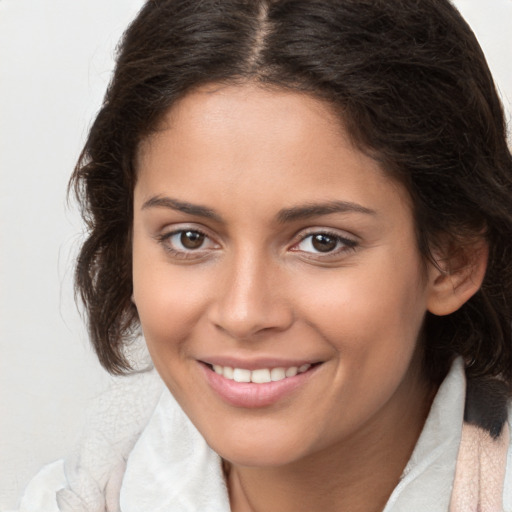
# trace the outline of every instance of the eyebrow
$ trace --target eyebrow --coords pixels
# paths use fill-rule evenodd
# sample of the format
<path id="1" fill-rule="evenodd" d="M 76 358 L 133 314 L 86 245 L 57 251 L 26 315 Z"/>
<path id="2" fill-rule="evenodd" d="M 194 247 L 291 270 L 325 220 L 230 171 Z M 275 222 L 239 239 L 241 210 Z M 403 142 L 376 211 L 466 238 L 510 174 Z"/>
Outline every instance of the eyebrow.
<path id="1" fill-rule="evenodd" d="M 155 207 L 166 208 L 196 216 L 211 219 L 219 222 L 223 222 L 223 218 L 211 209 L 207 207 L 167 197 L 155 196 L 146 201 L 142 206 L 142 210 Z"/>
<path id="2" fill-rule="evenodd" d="M 278 222 L 282 224 L 308 218 L 336 213 L 360 213 L 368 215 L 375 215 L 376 211 L 365 207 L 356 203 L 344 201 L 330 201 L 321 203 L 310 203 L 280 210 L 276 217 Z M 214 220 L 220 223 L 224 222 L 221 216 L 213 210 L 208 207 L 187 202 L 168 197 L 154 196 L 142 204 L 142 210 L 157 207 L 170 209 L 192 215 L 206 218 Z"/>
<path id="3" fill-rule="evenodd" d="M 360 213 L 368 215 L 376 215 L 376 211 L 355 203 L 343 201 L 330 201 L 323 203 L 311 203 L 291 208 L 283 209 L 278 213 L 277 218 L 278 222 L 283 223 L 306 219 L 308 218 L 336 213 L 352 213 L 350 212 Z"/>

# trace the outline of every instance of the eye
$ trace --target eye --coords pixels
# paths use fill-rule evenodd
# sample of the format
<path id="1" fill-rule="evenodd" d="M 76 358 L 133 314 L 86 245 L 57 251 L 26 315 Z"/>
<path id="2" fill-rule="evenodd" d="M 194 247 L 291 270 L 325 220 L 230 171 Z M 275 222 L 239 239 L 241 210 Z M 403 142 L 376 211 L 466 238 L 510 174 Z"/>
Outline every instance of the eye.
<path id="1" fill-rule="evenodd" d="M 188 257 L 193 256 L 193 253 L 197 253 L 198 256 L 204 254 L 204 251 L 217 248 L 218 246 L 210 237 L 201 231 L 196 229 L 188 229 L 184 229 L 176 230 L 162 235 L 158 237 L 158 241 L 163 245 L 166 251 L 177 257 Z"/>
<path id="2" fill-rule="evenodd" d="M 356 241 L 339 235 L 327 232 L 315 232 L 304 235 L 298 243 L 293 246 L 292 250 L 308 253 L 318 254 L 339 253 L 356 247 L 357 243 Z"/>
<path id="3" fill-rule="evenodd" d="M 203 233 L 196 231 L 187 230 L 176 233 L 170 239 L 173 243 L 177 245 L 181 244 L 182 247 L 188 250 L 193 250 L 198 249 L 204 244 L 206 237 Z"/>

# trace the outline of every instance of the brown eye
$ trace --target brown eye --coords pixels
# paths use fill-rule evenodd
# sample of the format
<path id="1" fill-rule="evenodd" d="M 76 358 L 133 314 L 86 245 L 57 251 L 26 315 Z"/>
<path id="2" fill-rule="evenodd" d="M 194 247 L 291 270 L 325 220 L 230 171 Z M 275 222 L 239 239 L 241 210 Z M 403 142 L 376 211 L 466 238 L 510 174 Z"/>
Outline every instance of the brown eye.
<path id="1" fill-rule="evenodd" d="M 197 249 L 201 247 L 204 243 L 205 235 L 199 232 L 195 231 L 185 230 L 180 235 L 180 242 L 183 247 L 190 250 Z"/>
<path id="2" fill-rule="evenodd" d="M 338 238 L 331 236 L 327 234 L 320 233 L 312 236 L 311 242 L 312 246 L 316 251 L 321 252 L 329 252 L 335 249 L 338 243 Z"/>
<path id="3" fill-rule="evenodd" d="M 291 250 L 307 254 L 309 258 L 316 255 L 320 258 L 324 255 L 326 257 L 333 256 L 337 256 L 341 257 L 345 255 L 350 251 L 355 249 L 358 245 L 358 241 L 337 234 L 319 230 L 319 231 L 305 235 L 300 241 L 291 248 Z"/>
<path id="4" fill-rule="evenodd" d="M 221 247 L 205 233 L 198 229 L 191 229 L 185 228 L 183 229 L 178 229 L 169 233 L 165 233 L 156 237 L 158 242 L 167 253 L 174 259 L 187 259 L 196 261 L 203 260 Z"/>

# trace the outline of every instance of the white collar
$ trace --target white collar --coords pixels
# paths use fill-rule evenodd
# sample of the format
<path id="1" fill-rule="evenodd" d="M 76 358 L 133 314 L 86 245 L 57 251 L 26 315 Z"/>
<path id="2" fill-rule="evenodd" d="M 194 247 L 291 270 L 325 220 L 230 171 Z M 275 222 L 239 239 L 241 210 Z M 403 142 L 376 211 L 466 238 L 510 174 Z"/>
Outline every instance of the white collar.
<path id="1" fill-rule="evenodd" d="M 398 484 L 391 495 L 383 512 L 420 512 L 445 511 L 449 510 L 449 506 L 461 436 L 463 422 L 466 384 L 463 360 L 459 357 L 453 363 L 450 371 L 438 390 L 420 437 Z"/>
<path id="2" fill-rule="evenodd" d="M 122 512 L 139 512 L 146 509 L 155 512 L 174 510 L 182 512 L 191 512 L 199 510 L 206 512 L 230 512 L 229 499 L 222 472 L 220 457 L 210 449 L 200 434 L 183 412 L 169 392 L 165 390 L 149 422 L 129 456 L 120 494 L 120 503 Z M 420 437 L 399 483 L 393 492 L 383 512 L 430 512 L 434 510 L 448 510 L 462 426 L 465 391 L 465 379 L 462 359 L 458 358 L 454 363 L 448 375 L 440 387 Z"/>
<path id="3" fill-rule="evenodd" d="M 120 494 L 120 507 L 123 512 L 139 512 L 144 510 L 154 512 L 166 512 L 170 510 L 184 512 L 229 512 L 230 508 L 228 495 L 222 472 L 220 457 L 210 449 L 201 435 L 193 425 L 169 392 L 165 390 L 149 422 L 129 456 Z"/>

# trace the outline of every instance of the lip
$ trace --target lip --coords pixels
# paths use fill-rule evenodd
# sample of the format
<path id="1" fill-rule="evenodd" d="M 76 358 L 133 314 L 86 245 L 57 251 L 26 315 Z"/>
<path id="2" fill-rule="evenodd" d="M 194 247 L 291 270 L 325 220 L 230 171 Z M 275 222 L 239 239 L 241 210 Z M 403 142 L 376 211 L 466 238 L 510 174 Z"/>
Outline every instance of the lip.
<path id="1" fill-rule="evenodd" d="M 279 381 L 259 384 L 255 383 L 240 383 L 233 380 L 227 379 L 213 371 L 208 364 L 199 361 L 199 366 L 212 390 L 224 401 L 233 406 L 243 408 L 260 408 L 272 405 L 282 400 L 290 395 L 306 384 L 309 379 L 313 376 L 321 365 L 315 365 L 306 371 L 295 376 L 286 378 Z M 281 360 L 278 365 L 262 365 L 251 368 L 247 366 L 234 366 L 240 368 L 251 369 L 279 367 L 288 365 L 283 365 Z M 219 364 L 222 366 L 232 366 L 229 364 L 221 364 L 216 362 L 211 364 Z M 297 366 L 295 363 L 288 366 Z"/>
<path id="2" fill-rule="evenodd" d="M 273 357 L 263 357 L 248 359 L 243 359 L 226 356 L 213 356 L 200 359 L 200 362 L 210 365 L 228 366 L 234 368 L 240 368 L 250 370 L 280 368 L 299 367 L 305 364 L 309 364 L 314 365 L 320 362 L 320 360 L 294 359 L 280 359 Z"/>

